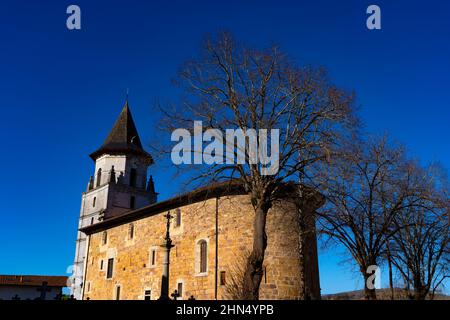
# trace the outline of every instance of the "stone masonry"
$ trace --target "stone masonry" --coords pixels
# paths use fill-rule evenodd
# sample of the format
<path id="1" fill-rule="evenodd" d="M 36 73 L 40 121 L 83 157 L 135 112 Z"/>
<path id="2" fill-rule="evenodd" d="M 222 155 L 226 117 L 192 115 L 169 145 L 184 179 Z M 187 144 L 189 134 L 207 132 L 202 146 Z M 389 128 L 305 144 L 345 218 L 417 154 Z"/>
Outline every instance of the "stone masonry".
<path id="1" fill-rule="evenodd" d="M 174 292 L 179 282 L 183 283 L 182 299 L 187 299 L 192 295 L 197 299 L 214 299 L 216 270 L 220 279 L 221 272 L 225 272 L 225 282 L 233 277 L 238 277 L 237 270 L 242 267 L 246 255 L 251 249 L 254 211 L 246 195 L 236 195 L 206 200 L 180 207 L 182 217 L 180 226 L 171 225 L 171 237 L 175 246 L 171 251 L 169 291 Z M 86 283 L 82 299 L 115 299 L 116 286 L 120 286 L 120 299 L 143 299 L 145 290 L 151 290 L 151 299 L 159 299 L 162 269 L 162 251 L 160 246 L 163 242 L 166 222 L 164 216 L 168 211 L 160 211 L 150 216 L 93 233 L 89 237 L 86 271 Z M 276 206 L 269 211 L 267 225 L 268 244 L 265 261 L 265 271 L 260 290 L 260 299 L 298 299 L 300 290 L 299 276 L 298 231 L 296 220 L 297 213 L 294 204 L 286 202 Z M 207 273 L 198 274 L 199 254 L 197 244 L 202 239 L 207 240 Z M 217 299 L 231 298 L 229 286 L 221 284 L 219 278 L 217 289 Z M 216 269 L 215 260 L 215 238 L 216 201 L 218 201 L 218 264 Z M 115 258 L 112 279 L 106 279 L 106 266 L 108 258 Z M 150 263 L 152 249 L 156 249 L 156 265 Z M 130 223 L 134 226 L 134 239 L 128 239 Z M 107 243 L 103 244 L 104 231 L 107 233 Z"/>

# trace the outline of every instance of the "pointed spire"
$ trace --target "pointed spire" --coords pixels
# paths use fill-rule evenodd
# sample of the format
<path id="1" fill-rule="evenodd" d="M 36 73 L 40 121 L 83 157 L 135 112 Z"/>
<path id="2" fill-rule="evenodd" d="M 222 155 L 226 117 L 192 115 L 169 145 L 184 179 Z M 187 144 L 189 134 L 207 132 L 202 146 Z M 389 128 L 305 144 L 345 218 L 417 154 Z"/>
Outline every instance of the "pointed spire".
<path id="1" fill-rule="evenodd" d="M 117 183 L 120 184 L 124 184 L 124 178 L 123 171 L 120 171 L 119 178 L 118 176 Z"/>
<path id="2" fill-rule="evenodd" d="M 153 175 L 150 175 L 147 186 L 147 192 L 151 193 L 152 194 L 156 194 L 155 190 L 154 183 L 152 176 Z"/>
<path id="3" fill-rule="evenodd" d="M 96 151 L 90 155 L 93 160 L 106 153 L 115 154 L 128 154 L 130 153 L 142 155 L 149 163 L 153 162 L 151 157 L 143 148 L 130 110 L 127 97 L 127 99 L 121 112 L 113 127 L 101 147 Z"/>

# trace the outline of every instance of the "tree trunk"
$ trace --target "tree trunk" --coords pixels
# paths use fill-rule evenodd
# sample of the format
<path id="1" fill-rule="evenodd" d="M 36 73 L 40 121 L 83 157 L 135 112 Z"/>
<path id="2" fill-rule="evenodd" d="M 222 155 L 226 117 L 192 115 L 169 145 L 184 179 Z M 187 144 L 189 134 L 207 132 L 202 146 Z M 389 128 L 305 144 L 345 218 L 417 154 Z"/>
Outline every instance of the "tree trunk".
<path id="1" fill-rule="evenodd" d="M 428 294 L 428 290 L 427 289 L 418 278 L 417 276 L 414 282 L 414 290 L 413 299 L 416 300 L 425 300 Z"/>
<path id="2" fill-rule="evenodd" d="M 368 300 L 377 300 L 376 294 L 376 290 L 374 289 L 370 289 L 366 286 L 364 287 L 364 291 L 365 299 Z"/>
<path id="3" fill-rule="evenodd" d="M 365 299 L 368 300 L 377 300 L 375 289 L 371 289 L 365 288 Z"/>
<path id="4" fill-rule="evenodd" d="M 391 294 L 391 300 L 394 300 L 395 298 L 393 283 L 393 276 L 392 263 L 390 250 L 389 241 L 387 244 L 387 259 L 388 263 L 389 279 L 389 283 Z"/>
<path id="5" fill-rule="evenodd" d="M 259 289 L 263 274 L 263 268 L 264 256 L 267 245 L 267 237 L 265 229 L 267 214 L 269 206 L 259 203 L 258 203 L 255 209 L 254 229 L 253 238 L 253 246 L 252 251 L 248 259 L 243 281 L 243 292 L 245 300 L 259 300 Z"/>
<path id="6" fill-rule="evenodd" d="M 428 294 L 424 291 L 422 290 L 415 290 L 414 293 L 414 300 L 425 300 L 427 295 Z"/>
<path id="7" fill-rule="evenodd" d="M 375 288 L 371 289 L 367 287 L 368 282 L 370 282 L 369 280 L 370 274 L 368 274 L 364 271 L 363 273 L 364 277 L 364 295 L 366 300 L 377 300 L 376 294 L 376 290 Z"/>

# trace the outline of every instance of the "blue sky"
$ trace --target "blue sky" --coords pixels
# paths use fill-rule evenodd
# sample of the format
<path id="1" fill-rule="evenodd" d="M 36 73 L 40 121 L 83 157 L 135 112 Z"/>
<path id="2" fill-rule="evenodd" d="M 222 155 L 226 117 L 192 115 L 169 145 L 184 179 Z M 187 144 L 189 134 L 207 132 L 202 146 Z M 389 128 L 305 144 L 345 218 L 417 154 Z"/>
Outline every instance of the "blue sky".
<path id="1" fill-rule="evenodd" d="M 130 88 L 130 104 L 143 143 L 149 145 L 154 133 L 155 116 L 151 108 L 156 100 L 169 101 L 176 92 L 170 82 L 183 60 L 195 57 L 204 34 L 227 28 L 240 40 L 258 46 L 277 43 L 300 64 L 323 65 L 329 69 L 332 79 L 343 88 L 356 90 L 361 117 L 370 133 L 390 133 L 395 140 L 405 143 L 412 155 L 424 161 L 439 160 L 450 169 L 450 89 L 450 4 L 446 1 L 371 1 L 357 0 L 335 1 L 263 1 L 259 0 L 197 1 L 38 1 L 7 0 L 0 3 L 0 105 L 2 116 L 0 131 L 2 182 L 0 186 L 1 214 L 0 235 L 0 274 L 64 274 L 73 259 L 81 195 L 93 170 L 93 164 L 88 155 L 102 143 L 123 105 L 126 88 Z M 322 291 L 326 293 L 357 289 L 363 285 L 357 275 L 338 263 L 341 258 L 337 250 L 321 252 L 320 261 Z M 151 170 L 162 200 L 178 192 L 176 184 L 171 184 L 158 162 Z M 365 27 L 366 9 L 369 4 L 378 4 L 382 11 L 382 30 L 370 31 Z M 71 4 L 79 4 L 82 14 L 82 30 L 69 32 L 66 27 L 66 7 Z"/>

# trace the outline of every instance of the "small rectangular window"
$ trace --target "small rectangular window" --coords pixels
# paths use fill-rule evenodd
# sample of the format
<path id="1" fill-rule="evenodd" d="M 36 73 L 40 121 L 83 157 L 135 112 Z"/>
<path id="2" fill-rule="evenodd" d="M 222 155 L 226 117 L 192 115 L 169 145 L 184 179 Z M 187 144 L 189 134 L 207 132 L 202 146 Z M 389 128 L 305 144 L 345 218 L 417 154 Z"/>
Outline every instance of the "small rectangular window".
<path id="1" fill-rule="evenodd" d="M 182 298 L 183 292 L 183 284 L 184 283 L 180 282 L 177 285 L 177 289 L 178 297 L 181 298 Z"/>
<path id="2" fill-rule="evenodd" d="M 100 260 L 100 270 L 102 270 L 103 272 L 104 268 L 104 264 L 103 260 L 104 259 Z"/>
<path id="3" fill-rule="evenodd" d="M 152 249 L 150 253 L 150 266 L 155 266 L 156 264 L 156 249 Z"/>
<path id="4" fill-rule="evenodd" d="M 120 300 L 121 287 L 120 286 L 116 286 L 115 299 L 116 300 Z"/>
<path id="5" fill-rule="evenodd" d="M 181 226 L 181 211 L 180 209 L 176 209 L 175 212 L 175 227 L 177 227 Z"/>
<path id="6" fill-rule="evenodd" d="M 151 290 L 145 290 L 144 293 L 144 300 L 151 300 Z"/>
<path id="7" fill-rule="evenodd" d="M 226 283 L 226 273 L 225 271 L 221 271 L 220 274 L 220 285 L 225 285 Z"/>
<path id="8" fill-rule="evenodd" d="M 105 230 L 102 234 L 102 243 L 103 245 L 107 244 L 107 233 Z"/>
<path id="9" fill-rule="evenodd" d="M 108 258 L 107 271 L 107 279 L 111 279 L 113 275 L 113 270 L 114 260 L 115 259 L 111 258 L 109 260 Z"/>
<path id="10" fill-rule="evenodd" d="M 128 237 L 129 239 L 133 239 L 134 235 L 134 225 L 135 224 L 131 223 L 129 225 L 128 233 Z"/>

